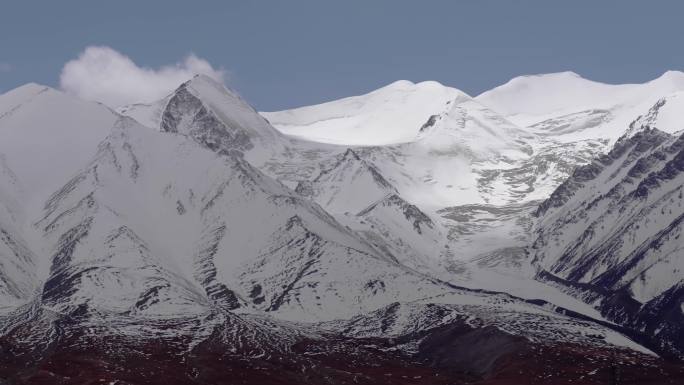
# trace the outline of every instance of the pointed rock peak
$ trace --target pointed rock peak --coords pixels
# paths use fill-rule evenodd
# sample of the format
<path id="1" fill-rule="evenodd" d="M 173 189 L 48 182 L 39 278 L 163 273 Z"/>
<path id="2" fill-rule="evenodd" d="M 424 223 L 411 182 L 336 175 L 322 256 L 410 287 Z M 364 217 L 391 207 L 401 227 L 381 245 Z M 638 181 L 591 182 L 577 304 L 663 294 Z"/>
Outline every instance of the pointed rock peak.
<path id="1" fill-rule="evenodd" d="M 349 150 L 337 157 L 337 161 L 329 167 L 321 171 L 319 175 L 311 182 L 303 182 L 299 184 L 296 191 L 301 195 L 309 197 L 331 213 L 356 213 L 390 193 L 394 193 L 398 190 L 387 180 L 380 173 L 373 164 L 364 160 L 352 150 Z M 358 193 L 363 190 L 363 194 Z"/>
<path id="2" fill-rule="evenodd" d="M 343 156 L 344 159 L 351 159 L 359 161 L 361 161 L 361 159 L 357 153 L 350 148 L 348 148 L 345 152 Z"/>
<path id="3" fill-rule="evenodd" d="M 356 214 L 358 216 L 362 216 L 366 215 L 379 205 L 391 206 L 400 207 L 413 207 L 417 209 L 417 207 L 404 200 L 397 192 L 393 192 L 386 195 L 366 208 Z"/>
<path id="4" fill-rule="evenodd" d="M 431 218 L 416 206 L 408 202 L 396 193 L 391 193 L 357 213 L 356 216 L 363 217 L 372 216 L 375 210 L 380 207 L 390 207 L 399 212 L 411 223 L 416 232 L 422 234 L 423 226 L 433 229 L 435 225 Z"/>
<path id="5" fill-rule="evenodd" d="M 218 113 L 211 107 L 225 101 L 226 106 L 231 107 L 231 102 L 238 100 L 227 93 L 223 95 L 209 95 L 205 101 L 204 92 L 194 92 L 188 90 L 192 85 L 193 91 L 196 85 L 190 81 L 180 86 L 169 100 L 161 116 L 160 130 L 164 132 L 178 133 L 190 136 L 198 142 L 213 151 L 224 152 L 235 150 L 245 151 L 254 148 L 251 138 L 259 135 L 253 131 L 249 116 L 245 117 L 244 111 L 246 106 L 239 102 L 234 104 L 236 108 L 230 111 L 230 115 Z"/>
<path id="6" fill-rule="evenodd" d="M 210 84 L 217 86 L 222 86 L 221 82 L 205 74 L 197 74 L 193 76 L 193 78 L 188 82 L 202 82 Z"/>
<path id="7" fill-rule="evenodd" d="M 390 191 L 396 191 L 396 188 L 388 181 L 384 178 L 374 165 L 361 158 L 355 151 L 350 148 L 348 148 L 343 155 L 334 165 L 326 170 L 321 171 L 320 175 L 313 181 L 316 182 L 333 178 L 337 179 L 349 173 L 354 173 L 360 169 L 365 173 L 369 173 L 374 181 L 381 187 Z"/>
<path id="8" fill-rule="evenodd" d="M 243 103 L 247 104 L 239 95 L 236 91 L 227 86 L 222 82 L 207 75 L 201 74 L 197 74 L 191 79 L 182 84 L 179 88 L 184 87 L 188 87 L 202 94 L 209 92 L 210 94 L 216 92 L 239 99 Z"/>
<path id="9" fill-rule="evenodd" d="M 352 164 L 358 164 L 363 167 L 373 168 L 373 166 L 369 164 L 363 159 L 362 159 L 357 152 L 350 148 L 348 148 L 342 155 L 340 158 L 338 155 L 338 160 L 333 166 L 328 169 L 328 171 L 332 171 L 338 168 L 343 167 L 347 167 Z"/>
<path id="10" fill-rule="evenodd" d="M 209 93 L 208 97 L 213 93 L 217 92 L 221 94 L 229 96 L 238 99 L 243 103 L 247 104 L 239 95 L 236 91 L 227 86 L 223 82 L 203 74 L 199 74 L 181 85 L 181 87 L 184 86 L 189 87 L 201 94 Z"/>
<path id="11" fill-rule="evenodd" d="M 188 94 L 199 100 L 202 103 L 218 111 L 228 109 L 232 112 L 242 111 L 243 115 L 246 112 L 250 114 L 257 115 L 256 110 L 243 99 L 240 96 L 236 91 L 228 87 L 223 83 L 207 75 L 202 74 L 198 74 L 191 79 L 183 83 L 170 95 L 166 98 L 169 102 L 179 95 L 186 99 Z"/>
<path id="12" fill-rule="evenodd" d="M 199 75 L 182 84 L 168 99 L 161 111 L 159 121 L 160 130 L 165 132 L 178 133 L 189 136 L 199 143 L 215 152 L 223 153 L 238 150 L 246 154 L 255 148 L 260 150 L 253 152 L 262 158 L 250 160 L 260 163 L 274 148 L 283 146 L 284 138 L 260 115 L 248 104 L 234 92 L 228 89 L 221 83 L 205 75 Z"/>

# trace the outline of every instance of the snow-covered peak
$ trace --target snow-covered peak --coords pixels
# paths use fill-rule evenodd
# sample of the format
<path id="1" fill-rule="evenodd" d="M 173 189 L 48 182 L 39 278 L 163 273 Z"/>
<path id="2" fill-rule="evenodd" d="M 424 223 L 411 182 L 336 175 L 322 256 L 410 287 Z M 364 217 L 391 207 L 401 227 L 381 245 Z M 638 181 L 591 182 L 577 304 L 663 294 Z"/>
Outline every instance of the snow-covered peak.
<path id="1" fill-rule="evenodd" d="M 563 72 L 547 74 L 519 76 L 502 85 L 478 95 L 476 99 L 491 108 L 506 115 L 543 115 L 555 113 L 574 112 L 590 108 L 608 108 L 626 103 L 635 104 L 645 99 L 654 97 L 659 98 L 667 94 L 684 89 L 684 73 L 677 71 L 668 71 L 656 79 L 640 84 L 606 84 L 586 79 L 573 72 Z"/>
<path id="2" fill-rule="evenodd" d="M 378 200 L 388 195 L 396 192 L 396 188 L 389 183 L 375 166 L 363 159 L 353 150 L 349 149 L 329 168 L 324 170 L 312 181 L 301 182 L 297 188 L 297 192 L 310 197 L 328 211 L 335 214 L 348 212 L 354 214 L 359 212 Z"/>
<path id="3" fill-rule="evenodd" d="M 667 71 L 662 75 L 655 79 L 645 83 L 639 84 L 634 87 L 635 90 L 633 95 L 627 95 L 627 101 L 653 101 L 653 99 L 659 99 L 673 93 L 684 91 L 684 72 L 678 71 Z"/>
<path id="4" fill-rule="evenodd" d="M 377 93 L 388 92 L 394 90 L 401 90 L 410 92 L 417 90 L 431 90 L 437 92 L 446 89 L 453 89 L 442 84 L 436 81 L 424 81 L 416 83 L 409 80 L 398 80 L 371 92 L 372 93 Z"/>
<path id="5" fill-rule="evenodd" d="M 85 101 L 51 88 L 31 83 L 10 91 L 0 96 L 0 154 L 4 155 L 7 166 L 16 174 L 18 182 L 28 194 L 27 200 L 32 198 L 43 199 L 83 166 L 89 159 L 98 143 L 105 138 L 118 115 L 102 104 Z"/>
<path id="6" fill-rule="evenodd" d="M 656 79 L 640 84 L 605 84 L 585 79 L 572 72 L 517 77 L 502 85 L 477 96 L 476 100 L 502 114 L 509 120 L 522 127 L 527 127 L 544 136 L 551 136 L 564 142 L 571 142 L 579 140 L 604 139 L 612 144 L 626 132 L 631 122 L 640 117 L 648 114 L 653 105 L 663 98 L 675 93 L 684 91 L 684 73 L 676 71 L 668 71 Z"/>
<path id="7" fill-rule="evenodd" d="M 443 112 L 447 103 L 456 99 L 469 99 L 468 95 L 457 89 L 445 86 L 435 81 L 415 83 L 405 80 L 400 80 L 364 95 L 350 97 L 321 104 L 277 112 L 266 112 L 262 113 L 271 123 L 283 133 L 319 142 L 347 145 L 383 145 L 407 142 L 415 140 L 420 128 L 430 116 Z"/>
<path id="8" fill-rule="evenodd" d="M 516 77 L 502 85 L 478 95 L 476 99 L 482 103 L 505 115 L 542 115 L 547 114 L 579 111 L 583 108 L 604 108 L 614 104 L 614 96 L 622 91 L 626 91 L 633 87 L 629 85 L 613 85 L 596 82 L 584 78 L 573 72 L 560 72 L 551 74 L 529 75 Z"/>
<path id="9" fill-rule="evenodd" d="M 3 94 L 0 94 L 0 115 L 4 114 L 12 107 L 19 105 L 40 93 L 51 90 L 49 87 L 34 83 L 28 83 L 11 90 L 10 90 Z"/>
<path id="10" fill-rule="evenodd" d="M 684 72 L 680 71 L 669 70 L 665 72 L 660 77 L 652 81 L 658 83 L 669 83 L 674 86 L 679 88 L 684 86 Z"/>
<path id="11" fill-rule="evenodd" d="M 467 99 L 453 102 L 448 102 L 446 111 L 439 115 L 432 115 L 421 128 L 418 143 L 440 153 L 466 154 L 474 160 L 495 159 L 517 159 L 529 157 L 532 149 L 527 142 L 534 140 L 534 136 L 521 129 L 496 112 L 490 109 L 473 99 Z"/>
<path id="12" fill-rule="evenodd" d="M 245 154 L 250 161 L 259 166 L 277 152 L 281 151 L 287 140 L 234 91 L 205 75 L 196 75 L 194 78 L 180 85 L 172 94 L 161 100 L 151 104 L 140 104 L 122 107 L 119 111 L 123 114 L 132 117 L 146 125 L 162 131 L 176 133 L 188 136 L 204 146 L 216 152 L 224 153 L 235 151 Z"/>
<path id="13" fill-rule="evenodd" d="M 205 75 L 197 75 L 179 87 L 174 93 L 178 93 L 183 87 L 187 87 L 191 92 L 209 106 L 229 115 L 235 119 L 242 118 L 240 119 L 251 118 L 257 121 L 258 125 L 263 125 L 263 120 L 253 108 L 239 96 L 237 92 L 229 88 L 223 84 Z"/>

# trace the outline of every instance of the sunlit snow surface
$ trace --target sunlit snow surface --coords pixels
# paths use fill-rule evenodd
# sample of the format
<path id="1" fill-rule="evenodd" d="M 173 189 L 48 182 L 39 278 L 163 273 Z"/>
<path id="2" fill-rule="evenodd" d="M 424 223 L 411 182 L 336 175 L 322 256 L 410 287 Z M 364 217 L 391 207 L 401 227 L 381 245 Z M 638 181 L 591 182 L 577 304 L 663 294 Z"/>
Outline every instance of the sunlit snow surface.
<path id="1" fill-rule="evenodd" d="M 285 325 L 289 322 L 339 322 L 354 326 L 377 321 L 376 313 L 400 304 L 393 328 L 419 328 L 428 321 L 419 317 L 424 305 L 439 304 L 450 317 L 488 325 L 533 339 L 558 340 L 564 333 L 582 343 L 595 333 L 610 344 L 646 350 L 604 325 L 562 314 L 567 310 L 604 322 L 596 304 L 546 281 L 534 279 L 541 268 L 552 269 L 560 251 L 585 224 L 573 221 L 571 230 L 555 225 L 558 248 L 546 242 L 544 259 L 528 249 L 544 226 L 558 220 L 561 211 L 585 209 L 578 200 L 608 192 L 618 166 L 607 166 L 596 185 L 580 187 L 577 198 L 542 220 L 532 216 L 537 207 L 579 166 L 607 150 L 622 134 L 639 137 L 643 125 L 663 126 L 666 132 L 677 131 L 682 74 L 670 73 L 646 85 L 610 86 L 591 83 L 570 73 L 518 79 L 476 98 L 434 82 L 397 82 L 366 95 L 289 111 L 259 114 L 234 93 L 206 77 L 196 77 L 157 103 L 122 107 L 118 112 L 101 105 L 82 101 L 43 86 L 27 85 L 0 96 L 0 264 L 0 312 L 13 322 L 28 316 L 57 317 L 87 309 L 96 319 L 123 316 L 144 322 L 181 316 L 200 321 L 227 312 Z M 663 292 L 680 277 L 676 258 L 650 268 L 632 270 L 620 278 L 644 302 Z M 121 330 L 137 334 L 143 326 L 121 322 Z M 663 193 L 675 189 L 676 179 L 663 184 Z M 675 256 L 678 242 L 670 242 L 666 248 Z M 594 265 L 589 278 L 608 268 Z M 544 99 L 544 87 L 558 94 Z M 648 274 L 648 279 L 636 280 L 634 272 Z"/>

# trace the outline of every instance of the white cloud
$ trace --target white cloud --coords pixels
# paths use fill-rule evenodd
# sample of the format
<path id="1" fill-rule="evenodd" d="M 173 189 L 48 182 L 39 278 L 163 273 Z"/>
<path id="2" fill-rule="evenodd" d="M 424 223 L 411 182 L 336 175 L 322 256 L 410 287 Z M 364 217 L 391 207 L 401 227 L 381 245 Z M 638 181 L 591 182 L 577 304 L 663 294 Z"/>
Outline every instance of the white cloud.
<path id="1" fill-rule="evenodd" d="M 196 74 L 204 74 L 220 82 L 224 82 L 226 74 L 223 69 L 215 69 L 209 62 L 192 54 L 188 55 L 183 61 L 175 64 L 161 67 L 157 69 L 141 67 L 137 65 L 128 57 L 109 47 L 103 46 L 89 46 L 77 58 L 66 63 L 63 68 L 60 78 L 60 85 L 63 90 L 85 99 L 99 101 L 112 107 L 141 102 L 149 102 L 162 98 Z"/>
<path id="2" fill-rule="evenodd" d="M 10 72 L 13 68 L 9 63 L 0 61 L 0 72 Z"/>

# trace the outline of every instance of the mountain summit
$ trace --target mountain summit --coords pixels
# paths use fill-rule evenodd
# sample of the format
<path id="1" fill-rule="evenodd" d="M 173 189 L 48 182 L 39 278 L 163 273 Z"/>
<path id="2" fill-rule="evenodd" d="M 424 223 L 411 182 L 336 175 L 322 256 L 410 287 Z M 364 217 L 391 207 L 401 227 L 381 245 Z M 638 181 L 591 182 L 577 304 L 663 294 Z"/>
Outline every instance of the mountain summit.
<path id="1" fill-rule="evenodd" d="M 123 107 L 117 111 L 33 83 L 0 96 L 0 383 L 215 384 L 224 382 L 269 384 L 522 383 L 556 384 L 570 378 L 598 385 L 617 366 L 625 381 L 675 383 L 684 378 L 682 334 L 681 198 L 680 77 L 676 72 L 642 85 L 605 85 L 565 73 L 519 78 L 475 98 L 435 82 L 400 81 L 364 95 L 287 111 L 259 114 L 236 93 L 205 76 L 194 77 L 157 102 Z"/>

